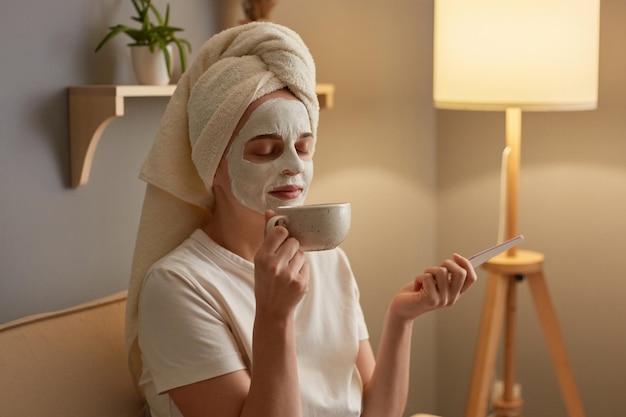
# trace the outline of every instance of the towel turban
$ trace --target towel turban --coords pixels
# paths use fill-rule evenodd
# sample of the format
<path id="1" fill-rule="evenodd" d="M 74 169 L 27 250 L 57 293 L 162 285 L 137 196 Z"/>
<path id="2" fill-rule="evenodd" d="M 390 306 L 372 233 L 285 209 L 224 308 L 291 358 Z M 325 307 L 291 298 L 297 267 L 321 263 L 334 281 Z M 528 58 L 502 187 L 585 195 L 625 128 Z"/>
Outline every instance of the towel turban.
<path id="1" fill-rule="evenodd" d="M 151 265 L 181 243 L 192 231 L 210 218 L 210 211 L 214 203 L 212 188 L 214 174 L 238 123 L 249 104 L 258 98 L 277 90 L 287 88 L 304 104 L 308 112 L 314 137 L 317 130 L 319 107 L 315 90 L 315 66 L 310 52 L 298 34 L 283 26 L 267 22 L 254 22 L 224 30 L 213 36 L 201 48 L 194 62 L 182 76 L 167 106 L 153 146 L 140 172 L 140 178 L 147 182 L 147 186 L 137 238 L 129 286 L 126 319 L 126 336 L 131 372 L 136 383 L 141 374 L 141 361 L 137 338 L 138 301 L 145 274 Z"/>
<path id="2" fill-rule="evenodd" d="M 167 108 L 153 148 L 141 171 L 141 178 L 187 202 L 205 208 L 212 208 L 212 182 L 214 173 L 235 128 L 247 106 L 256 99 L 273 91 L 286 87 L 302 101 L 307 109 L 315 138 L 319 113 L 319 106 L 315 90 L 315 68 L 313 59 L 301 38 L 294 32 L 286 27 L 266 22 L 254 22 L 226 30 L 214 36 L 204 44 L 192 66 L 183 76 Z"/>

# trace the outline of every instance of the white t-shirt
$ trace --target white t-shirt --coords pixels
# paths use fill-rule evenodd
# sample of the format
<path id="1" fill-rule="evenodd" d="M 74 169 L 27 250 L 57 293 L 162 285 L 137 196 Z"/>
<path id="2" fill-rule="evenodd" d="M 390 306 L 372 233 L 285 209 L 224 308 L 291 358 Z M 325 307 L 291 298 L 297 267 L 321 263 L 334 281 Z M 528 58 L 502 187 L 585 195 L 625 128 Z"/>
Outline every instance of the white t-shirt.
<path id="1" fill-rule="evenodd" d="M 202 230 L 196 230 L 184 243 L 153 266 L 148 273 L 140 295 L 138 336 L 143 362 L 143 372 L 140 383 L 146 395 L 153 417 L 182 416 L 166 391 L 173 388 L 208 379 L 238 370 L 249 368 L 252 362 L 252 333 L 255 314 L 254 279 L 254 264 L 216 244 Z M 361 415 L 362 383 L 355 364 L 360 341 L 369 338 L 360 304 L 358 289 L 346 256 L 341 249 L 306 253 L 310 268 L 309 290 L 297 307 L 295 318 L 298 370 L 304 417 L 348 417 Z"/>

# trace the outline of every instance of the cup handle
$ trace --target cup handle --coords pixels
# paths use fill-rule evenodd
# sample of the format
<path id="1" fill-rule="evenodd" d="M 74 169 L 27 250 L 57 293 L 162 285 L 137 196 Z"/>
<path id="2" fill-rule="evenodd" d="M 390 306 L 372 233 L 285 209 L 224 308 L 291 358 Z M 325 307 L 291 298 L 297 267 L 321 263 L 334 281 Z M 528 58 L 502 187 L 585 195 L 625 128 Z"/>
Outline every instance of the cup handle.
<path id="1" fill-rule="evenodd" d="M 285 215 L 276 215 L 269 219 L 266 225 L 266 233 L 270 233 L 269 232 L 272 228 L 276 226 L 277 223 L 282 226 L 284 227 L 287 222 L 287 216 Z"/>

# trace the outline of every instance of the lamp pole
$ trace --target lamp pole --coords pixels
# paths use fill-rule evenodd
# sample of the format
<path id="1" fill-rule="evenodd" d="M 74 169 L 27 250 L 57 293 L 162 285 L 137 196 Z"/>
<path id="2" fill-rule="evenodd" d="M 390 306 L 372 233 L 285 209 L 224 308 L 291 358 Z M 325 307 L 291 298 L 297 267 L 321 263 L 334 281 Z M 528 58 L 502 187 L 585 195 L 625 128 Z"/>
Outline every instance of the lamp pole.
<path id="1" fill-rule="evenodd" d="M 519 195 L 519 179 L 521 152 L 521 144 L 522 112 L 520 108 L 514 107 L 508 107 L 506 110 L 506 145 L 510 152 L 508 155 L 506 178 L 506 240 L 510 239 L 518 235 L 518 217 Z M 506 252 L 510 256 L 515 256 L 518 247 L 513 247 Z"/>

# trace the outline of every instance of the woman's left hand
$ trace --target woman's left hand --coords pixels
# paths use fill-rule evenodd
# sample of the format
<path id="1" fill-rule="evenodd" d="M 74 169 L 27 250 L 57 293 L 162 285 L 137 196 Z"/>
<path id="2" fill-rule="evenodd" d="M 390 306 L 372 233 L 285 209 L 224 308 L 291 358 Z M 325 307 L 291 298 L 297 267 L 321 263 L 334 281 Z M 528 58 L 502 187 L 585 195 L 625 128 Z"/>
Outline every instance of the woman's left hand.
<path id="1" fill-rule="evenodd" d="M 412 320 L 420 315 L 433 310 L 454 305 L 463 293 L 476 282 L 477 278 L 476 272 L 468 260 L 460 255 L 455 254 L 453 258 L 445 261 L 438 267 L 429 267 L 420 275 L 415 278 L 413 282 L 406 284 L 394 297 L 390 305 L 390 312 L 402 320 Z"/>

